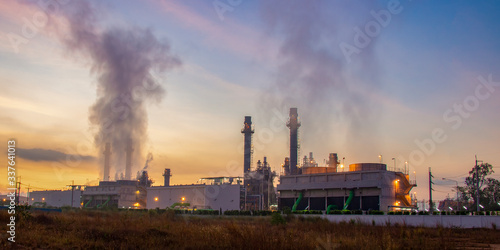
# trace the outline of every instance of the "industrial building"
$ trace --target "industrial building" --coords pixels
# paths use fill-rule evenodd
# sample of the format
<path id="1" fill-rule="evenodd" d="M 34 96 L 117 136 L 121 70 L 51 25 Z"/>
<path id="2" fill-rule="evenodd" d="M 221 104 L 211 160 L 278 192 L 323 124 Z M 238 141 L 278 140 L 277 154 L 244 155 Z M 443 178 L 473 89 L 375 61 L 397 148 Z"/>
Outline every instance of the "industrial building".
<path id="1" fill-rule="evenodd" d="M 139 181 L 133 180 L 118 180 L 116 181 L 100 181 L 98 186 L 87 186 L 82 195 L 82 203 L 84 208 L 116 207 L 119 208 L 144 208 L 146 205 L 146 188 L 139 185 Z"/>
<path id="2" fill-rule="evenodd" d="M 239 210 L 241 205 L 241 193 L 242 185 L 238 183 L 229 182 L 230 177 L 219 177 L 215 178 L 202 178 L 217 180 L 211 184 L 206 184 L 206 183 L 187 185 L 161 186 L 151 187 L 147 189 L 147 209 L 162 208 L 207 209 L 224 211 L 229 210 Z"/>
<path id="3" fill-rule="evenodd" d="M 290 130 L 290 154 L 284 161 L 282 174 L 279 178 L 279 183 L 275 190 L 274 181 L 277 175 L 268 162 L 267 157 L 257 161 L 256 165 L 252 169 L 252 136 L 254 132 L 250 115 L 244 117 L 244 128 L 240 131 L 244 136 L 243 177 L 218 177 L 202 178 L 194 185 L 170 185 L 171 169 L 164 169 L 164 186 L 153 186 L 147 172 L 148 162 L 153 159 L 149 155 L 143 170 L 139 172 L 136 180 L 130 180 L 131 166 L 131 154 L 133 150 L 130 146 L 126 147 L 126 164 L 125 180 L 109 181 L 110 159 L 110 143 L 106 144 L 104 151 L 104 180 L 96 186 L 79 187 L 75 190 L 55 191 L 38 191 L 30 193 L 30 204 L 34 204 L 57 207 L 68 206 L 90 208 L 115 207 L 122 208 L 167 208 L 227 210 L 267 210 L 278 204 L 279 210 L 289 206 L 293 210 L 326 210 L 337 209 L 360 210 L 387 210 L 416 208 L 410 196 L 410 191 L 416 184 L 405 171 L 388 170 L 386 165 L 381 163 L 365 163 L 351 164 L 348 169 L 341 165 L 337 153 L 330 153 L 325 166 L 319 166 L 312 153 L 303 157 L 302 162 L 299 162 L 299 149 L 298 130 L 301 126 L 297 108 L 291 108 L 287 125 Z"/>
<path id="4" fill-rule="evenodd" d="M 409 195 L 411 189 L 416 186 L 416 182 L 409 179 L 409 175 L 403 171 L 388 171 L 386 165 L 381 163 L 367 163 L 351 164 L 348 171 L 337 172 L 339 163 L 337 153 L 331 153 L 326 166 L 320 168 L 310 152 L 309 159 L 305 156 L 302 166 L 297 164 L 298 140 L 298 129 L 300 125 L 297 108 L 291 108 L 289 121 L 287 125 L 290 129 L 290 157 L 285 158 L 283 166 L 284 175 L 280 176 L 277 189 L 279 193 L 278 204 L 279 208 L 289 207 L 293 210 L 324 210 L 337 209 L 360 210 L 381 210 L 410 209 L 415 207 Z"/>
<path id="5" fill-rule="evenodd" d="M 74 189 L 66 190 L 56 190 L 34 191 L 30 192 L 29 195 L 28 204 L 33 206 L 44 207 L 61 207 L 65 206 L 80 207 L 81 196 L 83 192 L 83 187 L 77 185 Z"/>
<path id="6" fill-rule="evenodd" d="M 244 188 L 243 193 L 244 199 L 243 205 L 240 209 L 245 210 L 269 210 L 271 205 L 276 204 L 276 198 L 273 181 L 276 176 L 276 172 L 272 171 L 270 166 L 267 161 L 267 157 L 264 158 L 262 163 L 259 159 L 257 165 L 254 171 L 251 171 L 252 149 L 252 135 L 254 132 L 252 125 L 251 116 L 245 116 L 244 126 L 241 132 L 244 134 Z"/>
<path id="7" fill-rule="evenodd" d="M 156 186 L 147 188 L 147 208 L 152 209 L 159 208 L 163 209 L 168 208 L 193 209 L 205 209 L 225 211 L 228 210 L 239 210 L 242 205 L 242 201 L 241 197 L 243 185 L 243 181 L 241 177 L 219 177 L 201 178 L 197 184 L 187 185 L 178 185 L 170 186 L 170 178 L 171 174 L 170 169 L 165 169 L 164 176 L 164 186 Z"/>
<path id="8" fill-rule="evenodd" d="M 151 187 L 152 182 L 148 175 L 147 171 L 143 170 L 136 180 L 100 181 L 98 186 L 87 186 L 82 194 L 82 205 L 86 208 L 112 207 L 123 208 L 146 208 L 147 187 Z"/>

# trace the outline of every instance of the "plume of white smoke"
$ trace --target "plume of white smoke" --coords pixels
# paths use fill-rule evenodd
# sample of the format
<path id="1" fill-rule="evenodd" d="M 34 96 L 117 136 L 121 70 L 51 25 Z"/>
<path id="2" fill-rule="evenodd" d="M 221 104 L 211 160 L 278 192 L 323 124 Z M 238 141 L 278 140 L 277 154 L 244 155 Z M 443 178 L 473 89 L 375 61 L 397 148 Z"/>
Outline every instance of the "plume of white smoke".
<path id="1" fill-rule="evenodd" d="M 126 149 L 129 145 L 132 149 L 132 166 L 138 166 L 142 160 L 141 153 L 147 140 L 147 130 L 148 120 L 146 107 L 147 103 L 160 103 L 166 92 L 157 78 L 166 72 L 181 65 L 180 59 L 171 53 L 170 45 L 166 42 L 158 40 L 150 29 L 135 27 L 120 27 L 102 28 L 96 9 L 88 1 L 74 1 L 63 9 L 64 16 L 67 21 L 65 29 L 67 32 L 62 39 L 68 51 L 76 55 L 87 57 L 91 64 L 91 72 L 97 79 L 97 100 L 89 109 L 89 120 L 95 131 L 95 144 L 99 152 L 103 151 L 104 146 L 107 142 L 111 143 L 112 157 L 112 164 L 115 168 L 116 176 L 122 176 L 125 167 Z"/>
<path id="2" fill-rule="evenodd" d="M 347 146 L 352 149 L 359 146 L 356 141 L 372 145 L 377 142 L 371 142 L 361 136 L 366 133 L 372 133 L 377 127 L 375 120 L 377 109 L 372 106 L 369 99 L 364 95 L 369 89 L 378 85 L 376 61 L 372 51 L 375 41 L 360 54 L 356 62 L 349 65 L 340 50 L 338 44 L 343 41 L 352 42 L 344 39 L 353 38 L 347 35 L 355 25 L 361 25 L 367 21 L 363 17 L 353 22 L 346 13 L 359 11 L 359 6 L 345 2 L 315 1 L 297 1 L 280 0 L 276 1 L 265 1 L 261 7 L 262 17 L 271 34 L 282 40 L 278 57 L 279 64 L 275 76 L 275 82 L 268 90 L 261 101 L 262 110 L 271 110 L 277 107 L 281 112 L 284 106 L 288 107 L 298 107 L 302 123 L 301 132 L 301 142 L 323 146 L 330 145 L 332 140 L 345 140 L 346 136 L 350 138 L 347 145 L 342 145 L 343 149 Z M 364 6 L 363 13 L 369 14 L 369 10 L 375 6 Z M 364 77 L 350 75 L 357 72 Z M 360 88 L 364 91 L 352 91 Z"/>

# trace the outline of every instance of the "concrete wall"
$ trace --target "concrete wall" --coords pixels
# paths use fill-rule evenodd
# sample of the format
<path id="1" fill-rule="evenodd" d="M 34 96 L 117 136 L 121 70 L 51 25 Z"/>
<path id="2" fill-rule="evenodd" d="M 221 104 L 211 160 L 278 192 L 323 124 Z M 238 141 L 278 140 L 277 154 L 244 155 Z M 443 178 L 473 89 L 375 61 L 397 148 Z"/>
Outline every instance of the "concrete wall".
<path id="1" fill-rule="evenodd" d="M 182 202 L 182 197 L 184 197 L 186 203 L 191 203 L 189 208 L 206 209 L 213 209 L 215 210 L 222 209 L 222 211 L 229 210 L 239 210 L 240 202 L 240 185 L 234 185 L 224 184 L 222 185 L 185 185 L 162 187 L 151 187 L 147 189 L 147 208 L 150 209 L 159 208 L 163 209 L 169 207 L 173 204 Z"/>
<path id="2" fill-rule="evenodd" d="M 159 208 L 164 209 L 171 206 L 175 203 L 183 202 L 181 197 L 184 197 L 184 202 L 189 203 L 191 207 L 194 207 L 202 209 L 206 207 L 204 194 L 205 185 L 180 185 L 182 186 L 155 187 L 151 187 L 147 189 L 147 208 L 150 209 Z"/>
<path id="3" fill-rule="evenodd" d="M 240 185 L 212 185 L 206 187 L 205 192 L 205 199 L 208 206 L 215 210 L 221 209 L 222 211 L 231 210 L 240 210 Z"/>
<path id="4" fill-rule="evenodd" d="M 31 205 L 35 202 L 45 202 L 47 206 L 59 207 L 66 206 L 70 206 L 71 204 L 72 190 L 50 190 L 48 191 L 36 191 L 30 192 L 29 204 Z M 81 203 L 80 199 L 82 192 L 81 190 L 73 190 L 73 207 L 80 207 L 80 203 Z"/>
<path id="5" fill-rule="evenodd" d="M 494 223 L 499 231 L 500 227 L 500 216 L 477 216 L 455 215 L 447 215 L 443 216 L 439 215 L 406 215 L 408 216 L 400 215 L 323 215 L 321 216 L 333 222 L 349 222 L 353 220 L 360 223 L 371 225 L 374 223 L 375 225 L 384 226 L 389 224 L 393 225 L 395 224 L 411 226 L 436 227 L 436 226 L 466 228 L 493 228 Z"/>

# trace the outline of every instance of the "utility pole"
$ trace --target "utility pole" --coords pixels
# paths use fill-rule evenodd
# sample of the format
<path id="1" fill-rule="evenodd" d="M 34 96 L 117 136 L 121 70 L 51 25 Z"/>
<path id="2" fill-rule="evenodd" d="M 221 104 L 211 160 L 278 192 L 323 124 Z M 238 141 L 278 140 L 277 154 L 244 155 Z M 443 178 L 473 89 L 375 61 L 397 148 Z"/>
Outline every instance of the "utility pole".
<path id="1" fill-rule="evenodd" d="M 433 177 L 431 173 L 431 169 L 429 166 L 429 210 L 431 214 L 433 212 L 433 208 L 432 193 L 433 189 L 432 188 L 432 183 L 433 185 L 432 179 Z"/>
<path id="2" fill-rule="evenodd" d="M 479 175 L 479 171 L 478 162 L 482 162 L 480 163 L 484 162 L 480 160 L 477 160 L 477 155 L 475 155 L 475 161 L 476 179 L 476 211 L 480 211 L 479 201 L 480 197 L 479 192 L 479 181 L 480 183 Z"/>

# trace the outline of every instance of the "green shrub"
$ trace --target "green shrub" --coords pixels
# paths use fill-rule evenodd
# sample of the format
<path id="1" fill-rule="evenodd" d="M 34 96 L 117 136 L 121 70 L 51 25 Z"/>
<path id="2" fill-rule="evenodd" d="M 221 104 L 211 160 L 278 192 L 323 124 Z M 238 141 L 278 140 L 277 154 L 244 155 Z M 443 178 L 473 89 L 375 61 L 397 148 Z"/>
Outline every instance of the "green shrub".
<path id="1" fill-rule="evenodd" d="M 342 214 L 342 211 L 340 210 L 332 210 L 331 209 L 330 214 Z"/>
<path id="2" fill-rule="evenodd" d="M 280 213 L 273 213 L 271 216 L 271 224 L 274 225 L 282 225 L 286 224 L 286 221 Z"/>
<path id="3" fill-rule="evenodd" d="M 373 215 L 384 215 L 384 212 L 383 211 L 375 210 L 372 210 L 368 211 L 368 214 Z"/>
<path id="4" fill-rule="evenodd" d="M 284 214 L 291 214 L 292 212 L 291 208 L 287 207 L 289 206 L 284 206 L 282 210 Z"/>

